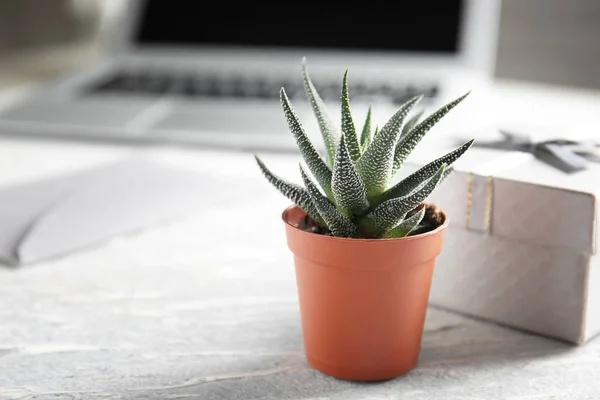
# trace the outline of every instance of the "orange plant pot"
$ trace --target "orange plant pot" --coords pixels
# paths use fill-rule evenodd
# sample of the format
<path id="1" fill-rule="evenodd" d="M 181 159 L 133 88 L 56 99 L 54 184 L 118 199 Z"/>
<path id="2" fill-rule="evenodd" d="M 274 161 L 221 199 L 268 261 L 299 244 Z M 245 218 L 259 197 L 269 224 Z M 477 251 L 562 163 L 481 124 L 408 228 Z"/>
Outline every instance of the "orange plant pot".
<path id="1" fill-rule="evenodd" d="M 319 371 L 341 379 L 367 381 L 391 379 L 409 371 L 416 365 L 420 349 L 435 260 L 442 249 L 444 231 L 449 221 L 444 213 L 445 223 L 435 230 L 424 234 L 398 239 L 353 239 L 332 237 L 308 232 L 296 227 L 307 215 L 299 208 L 294 206 L 285 210 L 282 216 L 285 223 L 288 245 L 294 255 L 301 318 L 306 355 L 309 363 Z"/>

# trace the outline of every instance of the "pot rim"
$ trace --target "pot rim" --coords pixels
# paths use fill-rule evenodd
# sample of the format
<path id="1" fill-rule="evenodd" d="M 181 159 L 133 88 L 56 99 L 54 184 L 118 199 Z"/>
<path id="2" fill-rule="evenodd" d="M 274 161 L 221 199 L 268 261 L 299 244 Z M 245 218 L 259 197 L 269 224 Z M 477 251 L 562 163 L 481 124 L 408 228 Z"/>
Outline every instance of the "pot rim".
<path id="1" fill-rule="evenodd" d="M 446 213 L 442 209 L 441 212 L 444 217 L 444 223 L 435 229 L 421 234 L 399 238 L 381 238 L 375 239 L 353 238 L 347 238 L 323 235 L 317 233 L 309 232 L 302 230 L 290 223 L 290 221 L 286 218 L 289 211 L 293 209 L 299 209 L 304 212 L 301 208 L 295 205 L 286 207 L 282 214 L 282 219 L 284 223 L 290 226 L 290 227 L 307 235 L 318 237 L 324 240 L 341 241 L 363 243 L 376 242 L 378 243 L 396 241 L 405 241 L 418 240 L 426 237 L 435 235 L 445 229 L 449 223 L 449 219 Z"/>

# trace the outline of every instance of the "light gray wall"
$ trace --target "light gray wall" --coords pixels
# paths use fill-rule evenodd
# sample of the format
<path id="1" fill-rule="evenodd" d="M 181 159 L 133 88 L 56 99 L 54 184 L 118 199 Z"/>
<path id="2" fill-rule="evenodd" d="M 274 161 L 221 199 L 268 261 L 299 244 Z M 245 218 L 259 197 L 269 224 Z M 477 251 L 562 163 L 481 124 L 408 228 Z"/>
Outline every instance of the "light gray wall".
<path id="1" fill-rule="evenodd" d="M 496 73 L 498 77 L 504 77 L 576 86 L 600 88 L 600 0 L 503 0 Z"/>

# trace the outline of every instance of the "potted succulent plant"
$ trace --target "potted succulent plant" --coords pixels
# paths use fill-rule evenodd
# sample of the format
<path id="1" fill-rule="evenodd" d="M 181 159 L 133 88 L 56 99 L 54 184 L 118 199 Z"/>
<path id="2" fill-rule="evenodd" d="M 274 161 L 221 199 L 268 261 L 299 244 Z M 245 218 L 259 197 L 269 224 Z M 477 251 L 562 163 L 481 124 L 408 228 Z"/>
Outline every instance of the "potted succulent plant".
<path id="1" fill-rule="evenodd" d="M 289 182 L 272 173 L 257 156 L 258 165 L 267 179 L 295 204 L 283 212 L 288 244 L 294 256 L 302 326 L 307 359 L 311 365 L 322 372 L 339 378 L 353 380 L 384 380 L 404 374 L 415 366 L 419 354 L 435 259 L 442 249 L 444 231 L 448 222 L 446 215 L 434 206 L 423 202 L 451 171 L 451 165 L 472 145 L 470 141 L 392 185 L 393 179 L 411 152 L 427 132 L 445 115 L 465 98 L 468 93 L 449 103 L 419 122 L 420 114 L 406 118 L 422 97 L 416 97 L 403 104 L 380 129 L 373 130 L 370 108 L 359 137 L 351 111 L 346 70 L 341 87 L 341 129 L 333 123 L 308 73 L 304 59 L 302 67 L 306 95 L 318 120 L 325 145 L 324 158 L 309 139 L 283 88 L 280 93 L 284 114 L 304 161 L 300 168 L 304 186 Z"/>

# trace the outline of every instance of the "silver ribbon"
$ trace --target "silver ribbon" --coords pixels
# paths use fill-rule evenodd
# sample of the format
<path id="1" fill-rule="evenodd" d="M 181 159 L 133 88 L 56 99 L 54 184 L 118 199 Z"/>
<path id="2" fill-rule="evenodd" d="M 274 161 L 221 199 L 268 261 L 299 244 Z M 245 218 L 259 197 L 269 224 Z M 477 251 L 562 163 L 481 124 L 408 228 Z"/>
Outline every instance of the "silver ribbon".
<path id="1" fill-rule="evenodd" d="M 559 139 L 536 142 L 529 136 L 505 131 L 499 131 L 503 136 L 503 140 L 497 141 L 483 142 L 476 140 L 473 146 L 476 147 L 512 151 L 528 152 L 534 155 L 537 159 L 566 173 L 573 173 L 587 169 L 590 163 L 600 163 L 600 143 L 593 141 L 578 141 L 566 139 Z"/>

